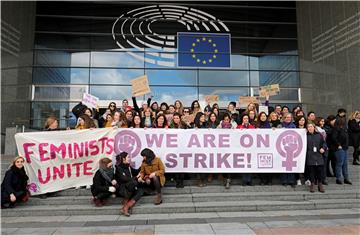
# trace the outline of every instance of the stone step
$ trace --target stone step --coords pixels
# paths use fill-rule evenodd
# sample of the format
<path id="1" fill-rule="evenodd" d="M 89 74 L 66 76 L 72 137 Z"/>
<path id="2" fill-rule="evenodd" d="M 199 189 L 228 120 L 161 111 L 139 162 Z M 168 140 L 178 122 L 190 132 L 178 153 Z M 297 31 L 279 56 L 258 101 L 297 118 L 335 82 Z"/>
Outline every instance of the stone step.
<path id="1" fill-rule="evenodd" d="M 262 200 L 246 201 L 224 201 L 220 202 L 216 201 L 206 202 L 190 202 L 170 203 L 164 202 L 163 204 L 156 206 L 152 204 L 139 202 L 132 210 L 132 214 L 141 214 L 154 213 L 158 214 L 167 213 L 184 213 L 207 212 L 230 212 L 253 211 L 286 210 L 336 209 L 355 208 L 359 208 L 360 206 L 358 199 L 335 199 L 313 199 L 315 200 L 299 201 L 266 201 Z M 2 217 L 33 216 L 50 216 L 55 215 L 59 216 L 82 215 L 96 215 L 100 214 L 109 215 L 115 215 L 119 214 L 120 205 L 110 205 L 98 208 L 93 205 L 88 204 L 86 205 L 54 205 L 50 206 L 46 205 L 34 206 L 19 206 L 13 209 L 2 210 Z"/>
<path id="2" fill-rule="evenodd" d="M 162 191 L 164 195 L 169 194 L 178 194 L 201 193 L 209 193 L 232 192 L 283 192 L 304 191 L 308 191 L 309 187 L 305 185 L 297 186 L 293 188 L 289 186 L 276 185 L 266 186 L 254 185 L 256 186 L 250 186 L 232 185 L 230 189 L 225 189 L 224 187 L 216 185 L 209 185 L 205 187 L 190 186 L 186 186 L 183 188 L 168 187 L 164 187 Z M 91 196 L 91 191 L 85 188 L 77 189 L 71 188 L 73 189 L 69 189 L 57 192 L 57 196 Z M 359 184 L 349 185 L 338 185 L 334 183 L 330 182 L 330 184 L 324 187 L 327 190 L 336 190 L 340 191 L 349 190 L 359 190 L 360 186 Z"/>
<path id="3" fill-rule="evenodd" d="M 194 202 L 228 201 L 241 201 L 266 200 L 271 201 L 275 200 L 294 201 L 302 201 L 318 199 L 353 199 L 360 198 L 360 192 L 357 190 L 349 190 L 343 191 L 329 190 L 324 193 L 320 193 L 300 192 L 296 191 L 290 192 L 231 192 L 209 193 L 179 194 L 166 194 L 162 197 L 167 203 Z M 91 196 L 57 196 L 44 199 L 37 197 L 31 197 L 25 206 L 44 205 L 85 205 L 91 203 Z M 143 196 L 140 200 L 141 203 L 153 203 L 154 196 L 148 195 L 150 196 Z M 122 198 L 109 198 L 109 204 L 119 204 Z"/>
<path id="4" fill-rule="evenodd" d="M 42 216 L 36 216 L 2 217 L 2 228 L 13 228 L 19 227 L 19 223 L 21 223 L 22 227 L 54 227 L 54 223 L 60 223 L 62 227 L 70 227 L 74 226 L 74 223 L 85 223 L 101 225 L 105 226 L 110 223 L 114 224 L 120 221 L 127 225 L 136 224 L 136 225 L 143 224 L 160 224 L 156 221 L 162 220 L 161 224 L 170 224 L 183 219 L 191 220 L 194 223 L 200 222 L 197 220 L 205 220 L 214 222 L 221 219 L 224 223 L 225 219 L 240 221 L 244 223 L 258 221 L 272 221 L 277 218 L 281 217 L 283 221 L 285 217 L 289 220 L 296 220 L 300 217 L 303 218 L 312 219 L 312 217 L 319 218 L 328 219 L 336 217 L 339 218 L 358 218 L 360 212 L 359 208 L 351 208 L 347 209 L 340 209 L 294 210 L 282 210 L 257 211 L 235 212 L 206 212 L 184 213 L 171 213 L 155 214 L 151 213 L 145 214 L 132 214 L 129 218 L 122 215 L 110 215 L 106 214 L 88 215 L 86 216 L 80 215 L 58 216 L 60 215 Z"/>

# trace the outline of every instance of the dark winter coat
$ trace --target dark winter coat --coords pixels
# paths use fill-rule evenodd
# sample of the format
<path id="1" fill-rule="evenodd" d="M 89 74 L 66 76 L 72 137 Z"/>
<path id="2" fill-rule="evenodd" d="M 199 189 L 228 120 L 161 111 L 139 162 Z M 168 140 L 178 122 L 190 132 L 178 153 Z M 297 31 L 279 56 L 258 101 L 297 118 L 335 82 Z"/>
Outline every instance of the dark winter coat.
<path id="1" fill-rule="evenodd" d="M 349 145 L 349 141 L 348 130 L 344 128 L 335 127 L 332 129 L 331 136 L 331 140 L 332 144 L 330 147 L 333 151 L 337 151 L 339 146 L 343 147 L 342 148 L 342 149 L 347 150 Z"/>
<path id="2" fill-rule="evenodd" d="M 18 195 L 20 193 L 19 192 L 23 193 L 27 191 L 27 182 L 29 178 L 28 177 L 23 167 L 20 169 L 15 166 L 13 166 L 8 170 L 6 171 L 5 176 L 1 185 L 1 190 L 2 198 L 6 198 L 10 196 L 10 194 Z"/>
<path id="3" fill-rule="evenodd" d="M 349 138 L 349 145 L 355 147 L 353 148 L 358 148 L 360 145 L 360 122 L 357 122 L 356 119 L 352 119 L 354 120 L 349 120 L 348 124 Z"/>
<path id="4" fill-rule="evenodd" d="M 320 152 L 320 150 L 322 147 L 325 151 L 325 142 L 322 137 L 318 132 L 314 132 L 313 134 L 310 134 L 308 131 L 307 136 L 307 144 L 306 161 L 306 165 L 312 166 L 315 165 L 324 165 L 324 160 L 323 156 Z M 316 152 L 315 153 L 314 148 L 316 148 Z"/>
<path id="5" fill-rule="evenodd" d="M 104 178 L 101 173 L 99 168 L 95 174 L 93 178 L 93 184 L 91 187 L 91 191 L 93 195 L 94 196 L 95 196 L 101 193 L 108 192 L 109 192 L 109 187 L 113 185 Z"/>
<path id="6" fill-rule="evenodd" d="M 119 191 L 120 195 L 124 196 L 128 194 L 128 192 L 133 192 L 137 190 L 137 186 L 138 184 L 136 176 L 137 176 L 140 170 L 139 169 L 135 169 L 129 166 L 129 165 L 122 164 L 117 166 L 116 167 L 115 178 L 119 186 Z"/>

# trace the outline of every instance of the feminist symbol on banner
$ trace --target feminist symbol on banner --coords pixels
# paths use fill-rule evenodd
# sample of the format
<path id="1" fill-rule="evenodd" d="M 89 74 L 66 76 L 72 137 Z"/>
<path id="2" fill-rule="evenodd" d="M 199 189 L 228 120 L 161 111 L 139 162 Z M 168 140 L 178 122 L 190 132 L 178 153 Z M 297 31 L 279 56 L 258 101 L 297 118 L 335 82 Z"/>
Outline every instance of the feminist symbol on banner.
<path id="1" fill-rule="evenodd" d="M 33 183 L 31 183 L 27 185 L 27 189 L 30 191 L 35 192 L 39 191 L 36 189 L 38 189 L 37 184 Z"/>
<path id="2" fill-rule="evenodd" d="M 130 160 L 130 165 L 134 167 L 135 165 L 135 161 L 131 160 L 139 154 L 141 147 L 141 143 L 140 139 L 137 134 L 131 131 L 127 130 L 125 130 L 118 132 L 115 137 L 114 148 L 116 154 L 120 154 L 122 152 L 127 152 L 129 156 Z"/>
<path id="3" fill-rule="evenodd" d="M 279 136 L 276 143 L 276 147 L 279 154 L 285 159 L 282 163 L 282 167 L 286 167 L 286 171 L 291 171 L 293 167 L 297 167 L 297 161 L 294 161 L 295 158 L 298 157 L 302 149 L 303 145 L 303 143 L 301 137 L 297 132 L 289 130 L 290 131 L 286 131 L 279 135 Z"/>

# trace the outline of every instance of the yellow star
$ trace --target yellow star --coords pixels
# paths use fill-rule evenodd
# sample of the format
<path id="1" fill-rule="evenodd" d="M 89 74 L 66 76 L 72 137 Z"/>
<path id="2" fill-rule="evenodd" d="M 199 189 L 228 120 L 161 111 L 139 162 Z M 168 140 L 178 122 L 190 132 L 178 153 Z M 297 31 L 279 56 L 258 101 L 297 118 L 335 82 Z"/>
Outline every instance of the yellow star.
<path id="1" fill-rule="evenodd" d="M 217 53 L 218 53 L 218 49 L 215 49 L 214 52 Z"/>
<path id="2" fill-rule="evenodd" d="M 215 55 L 213 55 L 214 60 L 217 56 Z"/>
<path id="3" fill-rule="evenodd" d="M 196 44 L 197 43 L 192 43 L 192 47 L 193 45 L 195 48 Z"/>
<path id="4" fill-rule="evenodd" d="M 201 60 L 199 59 L 195 60 L 199 63 Z"/>
<path id="5" fill-rule="evenodd" d="M 196 58 L 196 55 L 192 55 L 192 58 Z"/>
<path id="6" fill-rule="evenodd" d="M 194 49 L 192 47 L 190 51 L 193 52 L 194 52 Z"/>
<path id="7" fill-rule="evenodd" d="M 209 39 L 208 42 L 211 43 L 212 41 L 212 39 Z"/>
<path id="8" fill-rule="evenodd" d="M 204 37 L 201 39 L 204 41 L 206 41 L 206 38 Z"/>
<path id="9" fill-rule="evenodd" d="M 211 59 L 210 59 L 208 60 L 210 64 L 213 60 Z"/>
<path id="10" fill-rule="evenodd" d="M 214 42 L 213 47 L 216 47 L 216 44 Z"/>
<path id="11" fill-rule="evenodd" d="M 200 42 L 200 39 L 195 40 L 198 42 Z"/>
<path id="12" fill-rule="evenodd" d="M 206 64 L 206 62 L 207 61 L 203 60 L 203 64 Z"/>

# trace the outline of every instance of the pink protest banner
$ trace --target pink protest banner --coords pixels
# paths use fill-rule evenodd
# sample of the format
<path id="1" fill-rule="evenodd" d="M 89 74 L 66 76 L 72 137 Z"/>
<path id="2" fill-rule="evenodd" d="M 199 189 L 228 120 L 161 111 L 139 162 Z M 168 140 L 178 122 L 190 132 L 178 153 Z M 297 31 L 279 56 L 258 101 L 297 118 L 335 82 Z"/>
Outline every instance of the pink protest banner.
<path id="1" fill-rule="evenodd" d="M 153 149 L 157 156 L 161 158 L 166 167 L 166 172 L 203 173 L 244 173 L 291 173 L 304 172 L 306 151 L 306 131 L 302 129 L 248 129 L 244 130 L 236 129 L 190 129 L 186 130 L 178 129 L 135 129 L 121 128 L 117 129 L 105 128 L 92 130 L 21 133 L 15 135 L 19 155 L 24 156 L 26 160 L 25 168 L 30 180 L 32 194 L 38 194 L 56 191 L 77 186 L 88 185 L 92 183 L 92 178 L 98 167 L 98 160 L 103 157 L 114 158 L 118 154 L 124 151 L 128 153 L 131 159 L 131 164 L 137 168 L 141 165 L 143 159 L 140 155 L 141 150 L 145 148 Z"/>
<path id="2" fill-rule="evenodd" d="M 51 192 L 78 186 L 92 185 L 92 178 L 98 167 L 98 162 L 101 157 L 112 157 L 114 150 L 114 137 L 115 131 L 110 128 L 104 128 L 102 129 L 41 132 L 21 133 L 16 134 L 15 138 L 19 155 L 24 157 L 26 161 L 24 167 L 29 177 L 31 193 L 34 195 Z"/>

